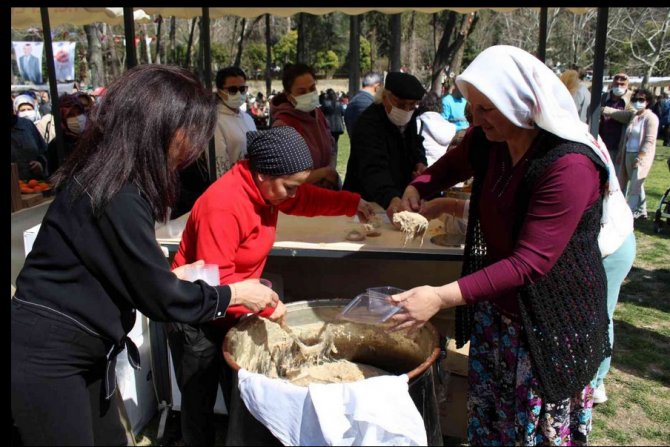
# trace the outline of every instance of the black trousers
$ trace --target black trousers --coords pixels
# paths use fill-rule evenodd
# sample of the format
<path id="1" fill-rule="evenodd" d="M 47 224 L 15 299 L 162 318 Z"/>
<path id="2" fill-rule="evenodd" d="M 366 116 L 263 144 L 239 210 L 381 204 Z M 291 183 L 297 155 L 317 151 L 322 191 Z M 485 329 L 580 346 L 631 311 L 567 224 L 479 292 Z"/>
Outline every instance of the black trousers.
<path id="1" fill-rule="evenodd" d="M 217 393 L 217 387 L 221 386 L 223 396 L 227 406 L 229 405 L 232 384 L 231 377 L 232 372 L 223 359 L 221 348 L 224 335 L 224 330 L 210 324 L 192 325 L 180 323 L 169 323 L 168 328 L 168 340 L 173 360 L 176 379 L 181 395 L 181 421 L 182 439 L 186 445 L 213 445 L 215 440 L 214 409 Z"/>
<path id="2" fill-rule="evenodd" d="M 126 445 L 130 442 L 121 420 L 119 393 L 107 401 L 102 397 L 101 388 L 104 377 L 108 347 L 102 339 L 92 336 L 72 323 L 41 313 L 37 313 L 27 305 L 11 301 L 11 403 L 12 417 L 24 445 Z"/>

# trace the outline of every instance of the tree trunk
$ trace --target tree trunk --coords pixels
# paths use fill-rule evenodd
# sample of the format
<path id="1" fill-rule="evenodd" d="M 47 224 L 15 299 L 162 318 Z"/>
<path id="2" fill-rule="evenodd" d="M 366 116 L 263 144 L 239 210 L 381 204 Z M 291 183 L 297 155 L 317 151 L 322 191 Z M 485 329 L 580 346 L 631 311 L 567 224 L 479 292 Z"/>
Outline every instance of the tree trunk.
<path id="1" fill-rule="evenodd" d="M 169 53 L 170 55 L 170 59 L 169 63 L 173 64 L 177 64 L 176 43 L 176 17 L 171 15 L 170 22 L 169 35 L 170 49 Z"/>
<path id="2" fill-rule="evenodd" d="M 305 18 L 303 13 L 298 13 L 298 27 L 297 50 L 297 54 L 296 56 L 297 62 L 301 62 L 304 63 L 306 54 L 305 53 L 305 29 L 304 31 L 305 23 Z"/>
<path id="3" fill-rule="evenodd" d="M 161 56 L 162 47 L 161 46 L 161 31 L 163 20 L 161 15 L 158 15 L 157 19 L 156 44 L 156 63 L 160 65 L 163 59 Z"/>
<path id="4" fill-rule="evenodd" d="M 191 55 L 191 51 L 192 47 L 195 28 L 197 21 L 197 16 L 192 19 L 191 29 L 190 33 L 187 47 L 186 51 L 184 67 L 188 69 L 190 67 Z"/>
<path id="5" fill-rule="evenodd" d="M 415 26 L 416 12 L 412 11 L 410 20 L 410 24 L 408 32 L 409 36 L 409 68 L 411 73 L 416 75 L 418 73 L 417 66 L 417 49 L 415 31 Z"/>
<path id="6" fill-rule="evenodd" d="M 238 43 L 238 47 L 234 63 L 233 65 L 236 67 L 240 67 L 241 63 L 241 59 L 243 50 L 243 46 L 246 26 L 246 18 L 242 19 L 240 35 Z"/>
<path id="7" fill-rule="evenodd" d="M 265 72 L 266 90 L 266 97 L 269 97 L 271 93 L 272 76 L 271 67 L 272 62 L 271 45 L 271 35 L 270 18 L 270 14 L 265 14 L 265 30 L 266 52 L 266 68 Z"/>
<path id="8" fill-rule="evenodd" d="M 85 25 L 84 28 L 87 38 L 88 46 L 88 53 L 87 57 L 89 61 L 89 65 L 91 76 L 90 82 L 93 87 L 96 87 L 104 85 L 104 72 L 105 74 L 103 59 L 102 47 L 97 27 L 96 25 Z"/>
<path id="9" fill-rule="evenodd" d="M 389 71 L 394 72 L 400 71 L 401 65 L 401 36 L 402 38 L 401 29 L 401 14 L 392 14 L 389 18 L 390 22 L 391 36 L 391 54 Z"/>
<path id="10" fill-rule="evenodd" d="M 349 58 L 349 85 L 348 94 L 351 96 L 355 95 L 359 90 L 361 70 L 360 69 L 360 15 L 351 15 L 349 20 L 350 24 Z"/>
<path id="11" fill-rule="evenodd" d="M 449 67 L 451 73 L 455 57 L 458 52 L 463 46 L 469 32 L 479 16 L 475 13 L 469 14 L 459 20 L 459 14 L 449 10 L 446 15 L 445 27 L 433 63 L 431 79 L 431 90 L 440 95 L 442 87 L 440 82 L 440 77 L 445 67 Z M 447 75 L 447 89 L 452 81 Z M 451 43 L 450 41 L 453 33 L 455 36 Z M 455 32 L 458 26 L 459 32 Z"/>
<path id="12" fill-rule="evenodd" d="M 234 54 L 235 50 L 235 41 L 234 36 L 238 35 L 237 34 L 238 25 L 240 22 L 240 18 L 236 16 L 234 20 L 233 30 L 231 36 L 233 36 L 234 37 L 230 39 L 230 53 L 228 53 L 232 56 Z"/>
<path id="13" fill-rule="evenodd" d="M 463 35 L 464 37 L 463 41 L 459 44 L 451 63 L 451 70 L 456 76 L 460 74 L 465 46 L 465 41 L 467 40 L 467 36 L 473 31 L 478 20 L 478 16 L 475 16 L 468 14 L 462 21 L 459 35 Z M 455 77 L 453 78 L 449 77 L 448 88 L 452 87 L 455 81 Z"/>
<path id="14" fill-rule="evenodd" d="M 145 64 L 150 63 L 147 57 L 146 32 L 146 28 L 144 24 L 142 24 L 139 29 L 139 51 L 138 60 L 140 64 Z"/>
<path id="15" fill-rule="evenodd" d="M 124 63 L 121 59 L 117 51 L 115 39 L 111 26 L 103 24 L 105 32 L 107 36 L 105 40 L 108 46 L 107 71 L 105 81 L 105 85 L 108 85 L 112 79 L 117 79 L 120 75 L 121 71 L 121 67 Z"/>

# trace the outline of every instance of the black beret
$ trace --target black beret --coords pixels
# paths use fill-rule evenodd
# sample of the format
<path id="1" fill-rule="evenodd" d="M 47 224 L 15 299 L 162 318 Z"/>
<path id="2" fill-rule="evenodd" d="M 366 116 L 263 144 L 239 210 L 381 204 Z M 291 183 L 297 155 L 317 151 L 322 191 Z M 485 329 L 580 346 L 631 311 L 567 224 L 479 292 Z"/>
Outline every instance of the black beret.
<path id="1" fill-rule="evenodd" d="M 417 78 L 410 74 L 399 72 L 391 72 L 387 74 L 385 82 L 385 89 L 390 91 L 399 98 L 413 100 L 421 100 L 425 94 L 426 91 Z"/>
<path id="2" fill-rule="evenodd" d="M 304 139 L 292 126 L 279 126 L 264 130 L 247 132 L 247 155 L 252 171 L 274 176 L 289 175 L 314 168 L 311 153 Z"/>

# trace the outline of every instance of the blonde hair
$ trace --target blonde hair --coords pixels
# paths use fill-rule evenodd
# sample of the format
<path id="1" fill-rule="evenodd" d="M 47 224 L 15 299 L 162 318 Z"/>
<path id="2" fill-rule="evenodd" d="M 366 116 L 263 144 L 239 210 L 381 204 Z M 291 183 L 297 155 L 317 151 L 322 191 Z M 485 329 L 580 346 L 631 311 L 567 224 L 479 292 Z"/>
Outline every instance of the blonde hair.
<path id="1" fill-rule="evenodd" d="M 580 80 L 578 71 L 570 69 L 565 71 L 560 75 L 560 79 L 565 86 L 566 86 L 570 93 L 574 95 L 578 88 L 580 84 Z"/>

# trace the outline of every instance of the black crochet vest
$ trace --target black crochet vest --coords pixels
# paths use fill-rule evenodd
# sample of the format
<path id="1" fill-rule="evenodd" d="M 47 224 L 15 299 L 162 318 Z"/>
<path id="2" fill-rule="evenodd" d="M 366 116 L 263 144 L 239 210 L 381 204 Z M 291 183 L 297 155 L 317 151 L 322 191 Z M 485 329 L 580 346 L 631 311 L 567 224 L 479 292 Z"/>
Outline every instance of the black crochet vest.
<path id="1" fill-rule="evenodd" d="M 541 391 L 549 402 L 556 402 L 572 396 L 582 390 L 587 383 L 593 379 L 603 358 L 611 354 L 608 333 L 606 278 L 597 241 L 602 213 L 602 197 L 584 213 L 564 251 L 548 273 L 533 283 L 519 288 L 517 295 L 521 319 L 535 372 L 538 376 Z M 560 157 L 569 153 L 585 154 L 599 168 L 601 190 L 607 179 L 607 168 L 588 146 L 560 139 L 544 130 L 538 137 L 544 139 L 529 158 L 529 166 L 516 199 L 520 210 L 514 223 L 516 238 L 523 222 L 531 193 L 537 180 L 541 179 L 548 167 Z M 482 185 L 488 162 L 489 143 L 480 128 L 475 128 L 470 153 L 470 161 L 475 170 L 462 272 L 463 276 L 486 267 L 487 247 L 481 231 L 478 208 Z M 461 306 L 456 309 L 456 338 L 458 348 L 470 340 L 474 311 L 473 306 Z"/>

